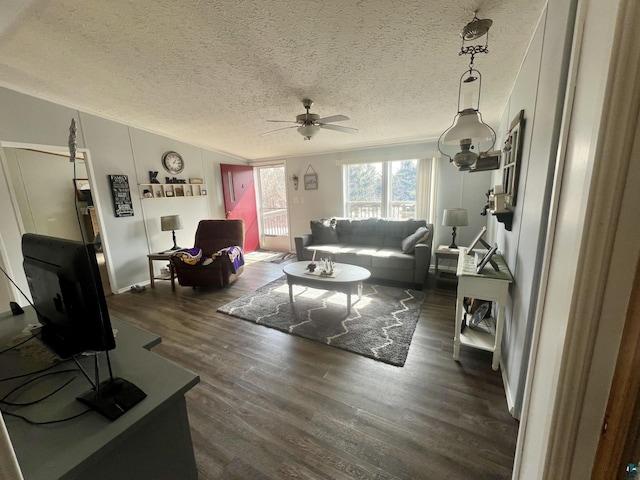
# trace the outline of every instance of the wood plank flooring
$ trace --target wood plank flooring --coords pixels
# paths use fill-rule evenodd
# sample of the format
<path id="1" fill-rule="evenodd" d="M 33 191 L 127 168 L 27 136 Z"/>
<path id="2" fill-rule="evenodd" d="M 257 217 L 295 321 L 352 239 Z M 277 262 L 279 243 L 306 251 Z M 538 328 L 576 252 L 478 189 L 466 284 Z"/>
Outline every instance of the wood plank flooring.
<path id="1" fill-rule="evenodd" d="M 201 479 L 510 479 L 518 425 L 508 412 L 500 373 L 491 371 L 491 353 L 462 347 L 459 364 L 452 359 L 455 296 L 428 291 L 405 366 L 400 368 L 218 313 L 216 308 L 281 276 L 282 265 L 252 262 L 234 285 L 224 289 L 195 289 L 177 286 L 173 293 L 168 282 L 156 282 L 156 288 L 139 293 L 127 293 L 107 298 L 111 314 L 161 336 L 164 342 L 153 351 L 200 375 L 201 382 L 186 395 L 195 455 Z"/>

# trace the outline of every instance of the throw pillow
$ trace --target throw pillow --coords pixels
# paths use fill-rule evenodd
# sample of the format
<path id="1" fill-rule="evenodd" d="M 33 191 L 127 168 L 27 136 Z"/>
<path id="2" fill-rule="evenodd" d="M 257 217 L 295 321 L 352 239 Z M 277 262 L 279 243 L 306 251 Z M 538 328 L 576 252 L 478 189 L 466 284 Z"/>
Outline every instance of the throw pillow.
<path id="1" fill-rule="evenodd" d="M 424 242 L 429 236 L 430 232 L 428 228 L 424 227 L 419 227 L 414 233 L 408 236 L 402 240 L 401 244 L 401 248 L 403 253 L 408 254 L 413 252 L 417 243 Z"/>
<path id="2" fill-rule="evenodd" d="M 311 232 L 313 237 L 313 244 L 317 245 L 320 244 L 334 244 L 338 243 L 338 237 L 337 232 L 334 225 L 329 222 L 321 221 L 310 221 Z"/>

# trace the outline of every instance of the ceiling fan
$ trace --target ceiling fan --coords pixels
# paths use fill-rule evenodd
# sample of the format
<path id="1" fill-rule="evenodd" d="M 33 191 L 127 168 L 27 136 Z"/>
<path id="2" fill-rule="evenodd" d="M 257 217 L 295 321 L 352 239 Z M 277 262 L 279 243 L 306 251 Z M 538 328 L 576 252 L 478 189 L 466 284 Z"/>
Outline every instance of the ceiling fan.
<path id="1" fill-rule="evenodd" d="M 260 134 L 260 136 L 268 135 L 279 131 L 294 128 L 304 137 L 304 140 L 309 140 L 318 133 L 321 128 L 346 133 L 357 133 L 359 129 L 349 127 L 334 125 L 329 122 L 347 121 L 349 117 L 342 115 L 336 115 L 322 118 L 317 114 L 313 114 L 308 112 L 313 104 L 312 100 L 308 99 L 303 99 L 302 103 L 307 112 L 296 116 L 296 121 L 278 120 L 267 120 L 267 122 L 293 123 L 294 125 L 274 130 Z"/>

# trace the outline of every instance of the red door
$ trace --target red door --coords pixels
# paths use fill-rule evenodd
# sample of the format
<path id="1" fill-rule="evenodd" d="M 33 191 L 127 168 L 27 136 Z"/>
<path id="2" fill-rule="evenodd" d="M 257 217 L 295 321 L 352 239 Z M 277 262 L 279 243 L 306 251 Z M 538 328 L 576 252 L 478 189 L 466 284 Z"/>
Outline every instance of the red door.
<path id="1" fill-rule="evenodd" d="M 259 238 L 256 203 L 256 199 L 254 182 L 253 167 L 241 165 L 227 164 L 221 164 L 222 183 L 226 218 L 231 219 L 240 219 L 244 220 L 245 228 L 245 239 L 244 252 L 250 252 L 256 250 L 259 246 Z"/>

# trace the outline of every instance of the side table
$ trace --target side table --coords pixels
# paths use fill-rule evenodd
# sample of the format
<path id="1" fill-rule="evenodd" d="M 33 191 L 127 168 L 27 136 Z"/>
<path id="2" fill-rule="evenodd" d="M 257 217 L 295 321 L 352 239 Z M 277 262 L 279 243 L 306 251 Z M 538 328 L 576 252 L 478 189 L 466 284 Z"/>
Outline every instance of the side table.
<path id="1" fill-rule="evenodd" d="M 456 270 L 452 270 L 448 269 L 442 270 L 439 264 L 444 260 L 453 260 L 457 266 L 459 254 L 459 249 L 452 249 L 445 245 L 439 245 L 435 252 L 435 288 L 437 289 L 444 285 L 448 284 L 451 286 L 457 286 L 457 281 Z"/>
<path id="2" fill-rule="evenodd" d="M 148 259 L 150 279 L 150 284 L 151 288 L 155 288 L 155 280 L 169 280 L 171 283 L 171 287 L 175 292 L 175 272 L 173 267 L 169 260 L 173 252 L 169 253 L 160 252 L 162 253 L 156 253 L 148 254 Z M 155 276 L 153 264 L 154 261 L 160 261 L 169 262 L 169 277 L 163 276 Z"/>
<path id="3" fill-rule="evenodd" d="M 480 274 L 476 272 L 475 257 L 467 254 L 467 247 L 460 247 L 457 271 L 458 281 L 455 326 L 453 359 L 458 360 L 461 345 L 493 352 L 492 363 L 492 369 L 497 370 L 499 366 L 501 350 L 501 340 L 504 324 L 505 307 L 509 299 L 509 285 L 513 282 L 513 278 L 502 256 L 494 254 L 493 259 L 499 267 L 499 271 L 495 271 L 491 265 L 487 265 Z M 495 335 L 471 329 L 467 327 L 464 333 L 461 332 L 462 318 L 464 311 L 463 301 L 465 297 L 476 298 L 496 302 L 495 313 Z"/>

